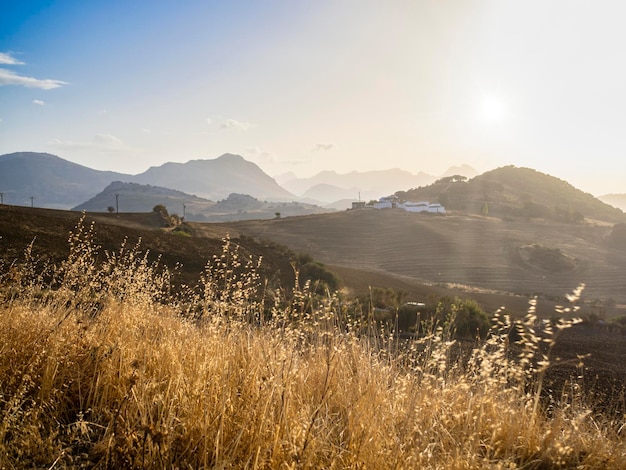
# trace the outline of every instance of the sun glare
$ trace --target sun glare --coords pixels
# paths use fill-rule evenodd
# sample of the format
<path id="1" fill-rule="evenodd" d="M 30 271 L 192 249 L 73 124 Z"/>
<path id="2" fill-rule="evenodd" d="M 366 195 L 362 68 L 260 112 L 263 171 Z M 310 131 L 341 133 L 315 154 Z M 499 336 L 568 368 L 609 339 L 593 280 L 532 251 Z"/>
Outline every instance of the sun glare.
<path id="1" fill-rule="evenodd" d="M 480 113 L 483 119 L 490 121 L 498 121 L 503 118 L 505 114 L 505 110 L 503 105 L 501 101 L 494 97 L 484 97 L 481 108 Z"/>

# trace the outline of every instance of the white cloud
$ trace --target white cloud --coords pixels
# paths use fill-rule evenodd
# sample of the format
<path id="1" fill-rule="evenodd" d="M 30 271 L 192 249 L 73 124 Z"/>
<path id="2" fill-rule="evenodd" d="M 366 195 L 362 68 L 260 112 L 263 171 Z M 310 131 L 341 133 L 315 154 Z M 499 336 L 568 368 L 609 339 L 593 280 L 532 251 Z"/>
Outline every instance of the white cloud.
<path id="1" fill-rule="evenodd" d="M 323 144 L 319 143 L 315 145 L 315 146 L 312 150 L 313 152 L 328 151 L 333 150 L 331 149 L 335 148 L 335 144 Z"/>
<path id="2" fill-rule="evenodd" d="M 44 106 L 45 104 L 45 102 L 41 100 L 36 99 L 32 101 L 34 102 L 33 103 L 40 106 Z"/>
<path id="3" fill-rule="evenodd" d="M 227 119 L 222 122 L 220 127 L 223 129 L 234 129 L 244 131 L 246 131 L 255 126 L 251 123 L 244 122 L 233 119 Z"/>
<path id="4" fill-rule="evenodd" d="M 0 52 L 0 64 L 9 65 L 23 65 L 24 63 L 13 57 L 10 52 L 4 53 L 6 52 Z"/>
<path id="5" fill-rule="evenodd" d="M 92 141 L 77 141 L 57 139 L 53 139 L 49 144 L 57 147 L 64 148 L 98 150 L 108 152 L 133 150 L 124 144 L 120 139 L 112 135 L 106 134 L 99 134 L 94 137 Z"/>
<path id="6" fill-rule="evenodd" d="M 59 80 L 47 79 L 38 79 L 21 75 L 7 69 L 0 68 L 0 86 L 9 85 L 22 86 L 32 88 L 37 88 L 46 90 L 58 88 L 68 83 Z"/>

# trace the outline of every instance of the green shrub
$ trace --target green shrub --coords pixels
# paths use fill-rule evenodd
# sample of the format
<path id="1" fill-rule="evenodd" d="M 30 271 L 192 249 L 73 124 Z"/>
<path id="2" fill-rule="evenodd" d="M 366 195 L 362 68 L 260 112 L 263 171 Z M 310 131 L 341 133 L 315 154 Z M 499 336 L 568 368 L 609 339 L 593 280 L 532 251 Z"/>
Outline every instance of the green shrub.
<path id="1" fill-rule="evenodd" d="M 159 213 L 167 217 L 169 217 L 169 214 L 167 209 L 165 205 L 161 204 L 158 204 L 154 206 L 152 211 L 156 213 Z"/>
<path id="2" fill-rule="evenodd" d="M 302 286 L 305 282 L 309 281 L 313 284 L 316 292 L 321 293 L 326 290 L 326 289 L 332 293 L 340 289 L 341 285 L 341 281 L 335 274 L 330 271 L 322 264 L 318 262 L 309 262 L 300 267 L 299 272 L 299 279 Z"/>

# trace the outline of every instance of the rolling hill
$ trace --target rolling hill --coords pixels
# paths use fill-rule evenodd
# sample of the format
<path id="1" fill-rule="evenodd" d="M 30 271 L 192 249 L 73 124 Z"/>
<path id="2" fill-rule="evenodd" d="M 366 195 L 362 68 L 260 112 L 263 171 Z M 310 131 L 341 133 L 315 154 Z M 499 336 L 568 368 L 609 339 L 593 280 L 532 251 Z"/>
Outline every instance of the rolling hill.
<path id="1" fill-rule="evenodd" d="M 439 202 L 449 210 L 475 214 L 483 214 L 500 217 L 540 218 L 573 222 L 591 219 L 614 223 L 626 221 L 626 216 L 622 211 L 603 202 L 593 196 L 574 187 L 565 181 L 532 169 L 506 166 L 481 174 L 467 181 L 443 178 L 430 185 L 407 191 L 400 191 L 396 193 L 400 198 L 416 202 L 421 201 Z"/>
<path id="2" fill-rule="evenodd" d="M 149 212 L 158 204 L 164 204 L 171 212 L 183 214 L 183 204 L 190 214 L 203 211 L 215 205 L 215 202 L 187 194 L 183 192 L 157 186 L 145 185 L 115 181 L 110 184 L 101 192 L 87 201 L 71 209 L 75 211 L 102 212 L 107 212 L 109 207 L 119 209 L 120 212 Z"/>
<path id="3" fill-rule="evenodd" d="M 460 215 L 441 216 L 409 213 L 399 210 L 377 210 L 371 209 L 267 221 L 251 221 L 220 224 L 221 230 L 253 237 L 259 240 L 270 240 L 287 246 L 296 252 L 305 252 L 330 265 L 397 276 L 404 280 L 480 293 L 495 293 L 528 296 L 536 294 L 545 299 L 560 299 L 580 283 L 586 283 L 585 298 L 626 305 L 626 246 L 620 248 L 610 243 L 613 227 L 609 224 L 574 224 L 555 221 L 518 219 L 507 221 L 491 217 Z M 201 235 L 205 225 L 199 224 L 193 228 Z"/>

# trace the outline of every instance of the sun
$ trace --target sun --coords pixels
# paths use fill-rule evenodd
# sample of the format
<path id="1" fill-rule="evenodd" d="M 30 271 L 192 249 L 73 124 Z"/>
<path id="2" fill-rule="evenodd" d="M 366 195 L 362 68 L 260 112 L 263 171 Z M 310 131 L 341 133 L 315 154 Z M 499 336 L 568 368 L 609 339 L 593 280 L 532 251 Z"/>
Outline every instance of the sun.
<path id="1" fill-rule="evenodd" d="M 506 113 L 505 108 L 502 102 L 498 98 L 491 96 L 483 98 L 483 99 L 480 111 L 480 114 L 482 118 L 488 121 L 499 121 L 504 118 Z"/>

